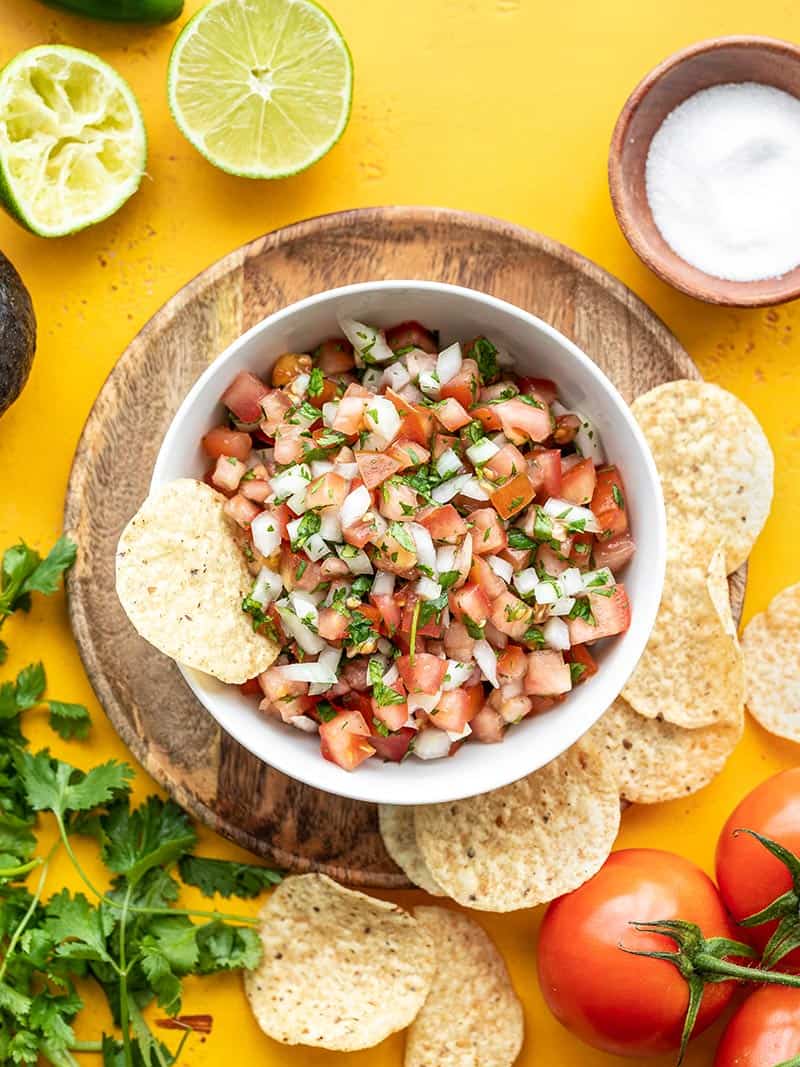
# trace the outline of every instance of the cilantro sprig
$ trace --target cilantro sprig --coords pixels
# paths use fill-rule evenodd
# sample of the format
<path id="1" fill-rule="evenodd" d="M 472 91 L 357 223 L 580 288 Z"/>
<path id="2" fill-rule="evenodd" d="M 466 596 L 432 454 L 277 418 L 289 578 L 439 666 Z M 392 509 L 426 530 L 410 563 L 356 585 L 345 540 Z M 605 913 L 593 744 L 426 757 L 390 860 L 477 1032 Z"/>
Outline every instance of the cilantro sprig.
<path id="1" fill-rule="evenodd" d="M 23 541 L 7 549 L 3 555 L 0 565 L 0 628 L 8 617 L 18 610 L 26 612 L 30 610 L 32 593 L 40 593 L 49 597 L 58 589 L 61 575 L 75 562 L 77 547 L 67 536 L 61 536 L 45 558 Z M 0 665 L 6 660 L 7 646 L 0 640 Z"/>

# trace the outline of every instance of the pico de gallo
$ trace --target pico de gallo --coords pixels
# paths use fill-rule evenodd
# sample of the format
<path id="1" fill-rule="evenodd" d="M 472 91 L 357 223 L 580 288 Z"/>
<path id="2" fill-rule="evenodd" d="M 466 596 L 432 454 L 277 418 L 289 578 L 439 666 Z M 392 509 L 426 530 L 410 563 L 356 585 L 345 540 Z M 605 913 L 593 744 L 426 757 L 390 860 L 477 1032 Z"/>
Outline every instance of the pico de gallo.
<path id="1" fill-rule="evenodd" d="M 255 579 L 242 606 L 255 628 L 281 646 L 274 666 L 241 688 L 258 699 L 261 713 L 319 737 L 323 757 L 350 771 L 370 757 L 399 762 L 411 754 L 425 760 L 451 755 L 466 739 L 499 743 L 513 724 L 562 702 L 571 690 L 598 670 L 590 646 L 627 630 L 631 607 L 618 575 L 635 553 L 623 484 L 617 467 L 607 461 L 590 419 L 559 400 L 556 382 L 516 375 L 510 355 L 486 336 L 441 346 L 436 332 L 411 321 L 383 330 L 342 318 L 342 336 L 323 341 L 312 353 L 285 353 L 274 363 L 269 381 L 243 370 L 221 396 L 228 420 L 205 435 L 201 446 L 213 462 L 205 479 L 228 498 L 225 506 Z"/>

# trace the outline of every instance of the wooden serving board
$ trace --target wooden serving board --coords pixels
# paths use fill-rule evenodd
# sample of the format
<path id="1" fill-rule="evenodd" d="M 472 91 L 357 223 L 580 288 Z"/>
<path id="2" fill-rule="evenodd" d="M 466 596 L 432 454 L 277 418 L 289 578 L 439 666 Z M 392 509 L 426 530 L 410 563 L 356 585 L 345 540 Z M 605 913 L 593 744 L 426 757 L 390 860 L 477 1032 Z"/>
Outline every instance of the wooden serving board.
<path id="1" fill-rule="evenodd" d="M 190 385 L 225 347 L 262 318 L 300 298 L 346 283 L 380 279 L 435 279 L 481 289 L 530 310 L 574 340 L 607 373 L 628 400 L 666 380 L 700 375 L 689 356 L 655 315 L 622 284 L 582 256 L 541 235 L 498 220 L 441 209 L 393 207 L 351 211 L 308 220 L 257 239 L 201 272 L 156 314 L 123 353 L 98 396 L 78 445 L 68 489 L 64 526 L 81 548 L 68 582 L 69 608 L 73 630 L 90 680 L 114 727 L 142 765 L 179 803 L 206 824 L 274 864 L 297 871 L 320 870 L 343 882 L 366 887 L 397 888 L 409 885 L 382 847 L 374 806 L 321 793 L 266 766 L 222 732 L 186 686 L 175 665 L 138 637 L 123 612 L 114 591 L 114 558 L 118 535 L 147 493 L 155 457 L 170 420 Z M 743 577 L 733 598 L 740 605 Z"/>

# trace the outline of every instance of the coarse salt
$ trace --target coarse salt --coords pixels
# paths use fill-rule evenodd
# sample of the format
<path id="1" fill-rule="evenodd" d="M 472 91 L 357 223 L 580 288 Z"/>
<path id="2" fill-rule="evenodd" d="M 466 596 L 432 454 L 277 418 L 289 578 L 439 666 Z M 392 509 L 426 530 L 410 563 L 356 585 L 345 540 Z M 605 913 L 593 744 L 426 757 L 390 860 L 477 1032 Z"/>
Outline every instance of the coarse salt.
<path id="1" fill-rule="evenodd" d="M 800 100 L 783 91 L 756 83 L 721 84 L 695 93 L 669 114 L 653 137 L 646 163 L 646 191 L 654 220 L 666 243 L 687 262 L 709 274 L 726 280 L 747 281 L 776 277 L 800 265 Z"/>

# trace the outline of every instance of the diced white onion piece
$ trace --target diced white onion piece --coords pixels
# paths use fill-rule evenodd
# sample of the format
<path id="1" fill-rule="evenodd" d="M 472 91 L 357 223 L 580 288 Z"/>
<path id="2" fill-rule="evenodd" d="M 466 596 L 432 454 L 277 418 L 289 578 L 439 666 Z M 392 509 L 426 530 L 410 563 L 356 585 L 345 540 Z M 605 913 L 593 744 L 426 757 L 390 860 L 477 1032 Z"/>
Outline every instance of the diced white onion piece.
<path id="1" fill-rule="evenodd" d="M 613 586 L 617 584 L 614 575 L 608 567 L 604 567 L 596 570 L 587 572 L 581 575 L 581 587 L 577 592 L 585 591 L 589 592 L 604 588 Z M 574 596 L 571 590 L 564 590 Z"/>
<path id="2" fill-rule="evenodd" d="M 462 468 L 462 464 L 460 458 L 453 449 L 448 448 L 439 456 L 435 462 L 435 468 L 440 477 L 444 478 L 449 474 Z"/>
<path id="3" fill-rule="evenodd" d="M 402 362 L 397 362 L 386 368 L 383 375 L 383 379 L 385 384 L 394 391 L 398 392 L 410 383 L 411 379 L 410 374 Z"/>
<path id="4" fill-rule="evenodd" d="M 307 654 L 316 654 L 322 651 L 326 646 L 326 642 L 301 622 L 289 605 L 287 600 L 276 602 L 276 607 L 280 615 L 283 628 Z"/>
<path id="5" fill-rule="evenodd" d="M 411 382 L 410 382 L 402 388 L 399 393 L 403 398 L 411 403 L 418 403 L 422 401 L 423 395 L 421 391 Z"/>
<path id="6" fill-rule="evenodd" d="M 463 730 L 460 732 L 446 731 L 448 737 L 452 743 L 454 743 L 467 737 L 472 733 L 471 727 L 469 723 L 465 723 Z"/>
<path id="7" fill-rule="evenodd" d="M 469 535 L 464 538 L 456 553 L 454 569 L 458 571 L 465 579 L 472 565 L 473 551 L 473 540 Z M 458 585 L 462 584 L 460 579 Z"/>
<path id="8" fill-rule="evenodd" d="M 497 675 L 497 658 L 494 650 L 487 640 L 482 639 L 475 641 L 474 652 L 474 657 L 483 675 L 490 683 L 495 688 L 499 688 L 499 683 Z"/>
<path id="9" fill-rule="evenodd" d="M 392 595 L 394 591 L 396 578 L 395 574 L 388 572 L 378 570 L 373 581 L 371 592 L 375 595 Z"/>
<path id="10" fill-rule="evenodd" d="M 314 661 L 287 665 L 277 668 L 285 678 L 291 681 L 311 683 L 320 685 L 333 686 L 336 681 L 336 671 L 324 662 Z"/>
<path id="11" fill-rule="evenodd" d="M 583 528 L 584 532 L 599 532 L 600 527 L 594 514 L 590 509 L 572 504 L 559 498 L 551 497 L 544 503 L 543 510 L 547 515 L 567 525 L 581 522 L 585 524 Z"/>
<path id="12" fill-rule="evenodd" d="M 510 442 L 508 439 L 502 432 L 497 432 L 492 434 L 490 439 L 499 449 Z"/>
<path id="13" fill-rule="evenodd" d="M 384 534 L 388 530 L 389 524 L 385 518 L 377 512 L 371 510 L 366 518 L 372 525 L 374 532 L 374 539 L 378 538 Z"/>
<path id="14" fill-rule="evenodd" d="M 290 718 L 289 723 L 294 727 L 308 733 L 318 733 L 318 725 L 314 719 L 304 715 L 299 715 Z"/>
<path id="15" fill-rule="evenodd" d="M 347 565 L 352 574 L 373 574 L 373 568 L 369 558 L 365 552 L 361 549 L 353 549 L 353 547 L 348 545 L 336 545 L 336 551 L 339 556 Z"/>
<path id="16" fill-rule="evenodd" d="M 440 383 L 435 372 L 427 371 L 422 371 L 419 376 L 419 387 L 424 394 L 433 399 L 438 399 L 440 395 Z"/>
<path id="17" fill-rule="evenodd" d="M 341 506 L 340 513 L 340 521 L 343 529 L 347 529 L 360 521 L 372 505 L 371 495 L 364 485 L 361 485 L 346 496 Z"/>
<path id="18" fill-rule="evenodd" d="M 257 577 L 250 595 L 251 598 L 263 606 L 268 605 L 279 596 L 283 588 L 283 582 L 280 575 L 266 567 L 262 567 Z"/>
<path id="19" fill-rule="evenodd" d="M 550 610 L 553 616 L 559 616 L 568 615 L 574 606 L 575 602 L 575 598 L 571 597 L 561 597 L 553 603 Z"/>
<path id="20" fill-rule="evenodd" d="M 436 552 L 430 532 L 421 524 L 413 522 L 404 523 L 406 529 L 413 539 L 416 548 L 418 564 L 436 574 Z"/>
<path id="21" fill-rule="evenodd" d="M 442 684 L 443 691 L 448 691 L 460 688 L 472 674 L 474 667 L 473 663 L 465 663 L 450 659 L 447 663 L 447 669 L 444 682 Z"/>
<path id="22" fill-rule="evenodd" d="M 307 392 L 310 381 L 310 374 L 306 373 L 300 373 L 291 382 L 288 387 L 288 391 L 294 396 L 301 399 Z"/>
<path id="23" fill-rule="evenodd" d="M 535 590 L 539 583 L 539 579 L 535 568 L 527 568 L 513 575 L 513 583 L 518 592 L 524 596 L 526 596 Z"/>
<path id="24" fill-rule="evenodd" d="M 307 509 L 307 499 L 306 490 L 303 490 L 289 497 L 286 502 L 291 511 L 297 516 L 304 514 Z"/>
<path id="25" fill-rule="evenodd" d="M 336 594 L 341 588 L 345 588 L 349 589 L 349 581 L 345 579 L 338 579 L 333 581 L 324 596 L 323 601 L 324 606 L 327 607 L 331 606 L 334 600 Z"/>
<path id="26" fill-rule="evenodd" d="M 559 651 L 564 651 L 570 648 L 569 628 L 562 618 L 552 617 L 547 620 L 542 628 L 542 633 L 545 641 L 550 648 Z"/>
<path id="27" fill-rule="evenodd" d="M 394 404 L 387 398 L 383 396 L 376 396 L 366 404 L 364 417 L 366 426 L 382 439 L 387 445 L 393 441 L 400 429 L 401 423 L 401 418 Z"/>
<path id="28" fill-rule="evenodd" d="M 489 499 L 489 495 L 483 487 L 477 477 L 470 476 L 461 489 L 461 495 L 473 500 L 485 501 Z"/>
<path id="29" fill-rule="evenodd" d="M 383 371 L 377 367 L 369 366 L 364 372 L 361 383 L 367 390 L 373 393 L 377 393 L 380 389 L 383 381 Z"/>
<path id="30" fill-rule="evenodd" d="M 435 570 L 439 575 L 455 569 L 456 548 L 453 546 L 445 545 L 437 549 L 436 554 L 436 563 Z"/>
<path id="31" fill-rule="evenodd" d="M 291 543 L 295 541 L 299 532 L 299 528 L 303 520 L 300 518 L 287 523 L 287 530 Z"/>
<path id="32" fill-rule="evenodd" d="M 410 713 L 420 708 L 428 714 L 435 709 L 441 697 L 441 690 L 435 694 L 415 693 L 409 693 L 407 697 L 408 708 Z"/>
<path id="33" fill-rule="evenodd" d="M 423 576 L 415 583 L 415 592 L 424 600 L 433 600 L 438 598 L 442 592 L 442 588 L 439 583 L 427 577 Z"/>
<path id="34" fill-rule="evenodd" d="M 399 670 L 394 662 L 391 667 L 386 671 L 383 677 L 383 683 L 388 686 L 392 685 L 399 679 Z"/>
<path id="35" fill-rule="evenodd" d="M 598 432 L 591 422 L 579 412 L 574 412 L 580 420 L 580 426 L 575 437 L 575 446 L 585 458 L 590 458 L 596 466 L 605 464 L 605 456 Z"/>
<path id="36" fill-rule="evenodd" d="M 555 604 L 561 597 L 561 590 L 557 583 L 548 580 L 539 582 L 534 590 L 534 598 L 537 604 Z"/>
<path id="37" fill-rule="evenodd" d="M 512 565 L 507 561 L 498 556 L 487 556 L 486 561 L 495 574 L 508 584 L 511 582 L 514 573 Z"/>
<path id="38" fill-rule="evenodd" d="M 257 551 L 264 557 L 271 557 L 280 547 L 281 538 L 279 524 L 275 515 L 270 511 L 263 511 L 252 520 L 251 528 L 253 543 Z"/>
<path id="39" fill-rule="evenodd" d="M 428 728 L 418 733 L 414 741 L 413 754 L 418 758 L 424 760 L 436 759 L 445 757 L 450 753 L 451 741 L 446 731 L 434 728 Z"/>
<path id="40" fill-rule="evenodd" d="M 570 567 L 561 574 L 559 579 L 562 590 L 566 596 L 571 597 L 582 592 L 584 587 L 584 577 L 578 568 Z"/>
<path id="41" fill-rule="evenodd" d="M 438 356 L 436 367 L 436 373 L 441 384 L 447 383 L 458 374 L 461 368 L 463 360 L 461 345 L 457 342 L 445 348 Z"/>
<path id="42" fill-rule="evenodd" d="M 444 631 L 448 629 L 450 625 L 451 619 L 449 608 L 446 605 L 442 612 L 441 617 L 441 625 Z"/>
<path id="43" fill-rule="evenodd" d="M 477 442 L 466 449 L 466 454 L 470 461 L 476 466 L 483 465 L 496 455 L 500 450 L 496 444 L 488 438 L 484 437 Z"/>
<path id="44" fill-rule="evenodd" d="M 311 560 L 315 562 L 330 554 L 331 550 L 319 533 L 316 533 L 309 538 L 304 547 L 304 551 Z"/>
<path id="45" fill-rule="evenodd" d="M 377 647 L 380 652 L 385 655 L 391 655 L 393 650 L 392 644 L 386 638 L 380 637 L 377 643 Z"/>
<path id="46" fill-rule="evenodd" d="M 305 596 L 307 596 L 317 607 L 325 601 L 326 593 L 324 589 L 316 589 L 312 591 L 303 591 Z"/>
<path id="47" fill-rule="evenodd" d="M 496 355 L 498 364 L 503 367 L 513 367 L 515 363 L 514 357 L 509 353 L 508 349 L 501 345 L 495 343 Z"/>
<path id="48" fill-rule="evenodd" d="M 296 590 L 289 593 L 288 598 L 294 612 L 301 621 L 312 628 L 316 628 L 318 624 L 318 614 L 316 602 L 311 598 L 310 594 L 304 591 Z"/>
<path id="49" fill-rule="evenodd" d="M 433 500 L 440 504 L 447 503 L 460 493 L 464 487 L 470 480 L 471 476 L 467 474 L 458 475 L 439 485 L 434 488 L 431 493 Z"/>
<path id="50" fill-rule="evenodd" d="M 274 461 L 274 448 L 268 448 L 264 447 L 253 451 L 248 462 L 248 466 L 252 467 L 258 464 L 267 465 Z"/>
<path id="51" fill-rule="evenodd" d="M 347 481 L 351 481 L 357 477 L 358 473 L 358 467 L 355 462 L 349 463 L 334 463 L 334 471 Z"/>
<path id="52" fill-rule="evenodd" d="M 340 328 L 355 349 L 356 362 L 360 367 L 366 364 L 383 363 L 394 359 L 394 353 L 388 345 L 382 332 L 354 319 L 340 317 L 338 320 Z"/>
<path id="53" fill-rule="evenodd" d="M 270 480 L 270 485 L 277 498 L 287 497 L 299 492 L 304 492 L 311 479 L 311 470 L 306 464 L 296 464 L 273 476 Z"/>
<path id="54" fill-rule="evenodd" d="M 333 508 L 325 508 L 320 513 L 321 521 L 321 525 L 319 533 L 324 540 L 332 542 L 342 542 L 342 530 L 341 523 L 338 511 Z"/>
<path id="55" fill-rule="evenodd" d="M 325 474 L 334 470 L 335 466 L 332 462 L 324 460 L 313 460 L 310 465 L 312 479 L 315 479 Z"/>
<path id="56" fill-rule="evenodd" d="M 326 427 L 331 428 L 338 412 L 339 406 L 339 401 L 330 401 L 323 404 L 322 408 L 323 422 Z"/>

